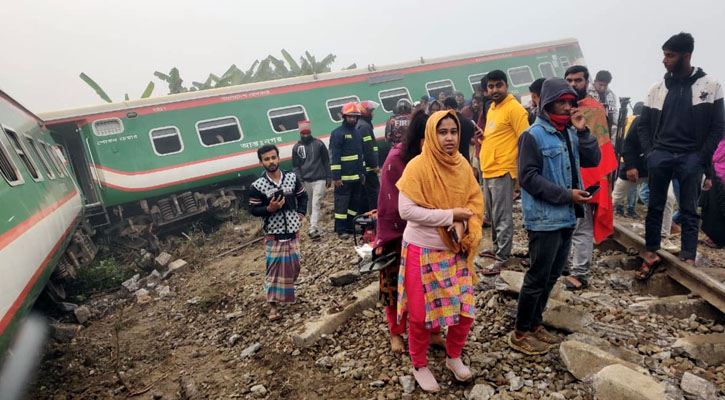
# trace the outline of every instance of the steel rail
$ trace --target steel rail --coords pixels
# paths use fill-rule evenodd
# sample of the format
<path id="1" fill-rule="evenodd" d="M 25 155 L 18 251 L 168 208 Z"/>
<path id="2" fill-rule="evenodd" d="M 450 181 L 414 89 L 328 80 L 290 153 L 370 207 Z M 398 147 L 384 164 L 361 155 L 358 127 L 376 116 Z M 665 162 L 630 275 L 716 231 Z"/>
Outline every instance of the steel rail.
<path id="1" fill-rule="evenodd" d="M 725 314 L 725 285 L 694 266 L 686 263 L 670 253 L 663 250 L 658 250 L 657 254 L 663 262 L 666 267 L 666 274 L 687 288 L 693 293 L 698 295 Z M 620 244 L 629 250 L 635 250 L 638 254 L 642 254 L 645 250 L 645 240 L 634 232 L 615 221 L 614 228 L 613 239 Z"/>

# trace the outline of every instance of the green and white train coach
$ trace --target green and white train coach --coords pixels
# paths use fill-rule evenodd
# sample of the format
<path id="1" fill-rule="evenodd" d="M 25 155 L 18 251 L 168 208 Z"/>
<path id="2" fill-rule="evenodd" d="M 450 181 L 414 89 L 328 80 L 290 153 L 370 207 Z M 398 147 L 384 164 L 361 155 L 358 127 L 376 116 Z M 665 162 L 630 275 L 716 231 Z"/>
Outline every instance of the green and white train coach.
<path id="1" fill-rule="evenodd" d="M 282 160 L 290 160 L 292 147 L 298 139 L 297 121 L 311 119 L 314 135 L 326 141 L 330 132 L 341 122 L 340 109 L 345 102 L 370 99 L 381 104 L 374 117 L 375 134 L 379 141 L 384 137 L 384 125 L 399 98 L 415 100 L 424 95 L 436 96 L 440 91 L 461 90 L 469 96 L 478 91 L 481 79 L 489 70 L 500 69 L 508 73 L 511 91 L 527 100 L 529 84 L 538 77 L 562 76 L 567 66 L 584 62 L 577 40 L 569 39 L 503 49 L 389 65 L 278 80 L 40 114 L 67 152 L 86 199 L 92 224 L 132 242 L 152 227 L 157 229 L 195 215 L 210 212 L 218 217 L 228 217 L 243 198 L 244 186 L 260 173 L 255 149 L 265 144 L 276 144 L 280 149 Z"/>
<path id="2" fill-rule="evenodd" d="M 95 254 L 95 247 L 88 237 L 86 229 L 77 229 L 83 225 L 83 197 L 71 173 L 65 165 L 65 158 L 40 119 L 0 90 L 0 197 L 0 293 L 0 359 L 21 319 L 28 312 L 55 270 L 58 277 L 73 276 L 77 268 L 91 261 Z"/>

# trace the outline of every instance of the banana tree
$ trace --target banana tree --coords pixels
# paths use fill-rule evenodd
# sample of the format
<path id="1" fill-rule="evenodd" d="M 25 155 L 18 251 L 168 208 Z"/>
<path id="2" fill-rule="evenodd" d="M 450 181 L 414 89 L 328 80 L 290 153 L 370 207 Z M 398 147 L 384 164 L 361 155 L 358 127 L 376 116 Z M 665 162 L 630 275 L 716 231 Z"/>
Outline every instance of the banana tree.
<path id="1" fill-rule="evenodd" d="M 99 96 L 103 100 L 109 103 L 113 102 L 112 101 L 105 91 L 91 78 L 85 73 L 81 72 L 79 76 L 82 80 L 92 88 Z M 150 97 L 155 87 L 154 82 L 150 81 L 142 93 L 140 98 L 146 98 Z M 127 102 L 130 96 L 126 93 L 124 97 Z"/>
<path id="2" fill-rule="evenodd" d="M 153 74 L 160 79 L 168 83 L 169 90 L 169 94 L 174 94 L 186 92 L 189 90 L 183 86 L 183 80 L 180 76 L 179 71 L 176 67 L 173 67 L 168 74 L 165 74 L 157 71 Z"/>

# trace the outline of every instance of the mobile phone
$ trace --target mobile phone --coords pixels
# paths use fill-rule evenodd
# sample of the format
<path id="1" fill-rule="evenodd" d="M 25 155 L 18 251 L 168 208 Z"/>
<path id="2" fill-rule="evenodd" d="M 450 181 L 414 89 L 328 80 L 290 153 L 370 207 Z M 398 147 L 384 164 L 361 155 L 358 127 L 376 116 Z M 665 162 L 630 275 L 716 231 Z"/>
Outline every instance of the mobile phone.
<path id="1" fill-rule="evenodd" d="M 597 185 L 592 185 L 585 189 L 586 192 L 589 193 L 589 197 L 591 197 L 595 195 L 601 188 L 601 186 Z"/>
<path id="2" fill-rule="evenodd" d="M 282 197 L 284 197 L 284 193 L 283 190 L 279 189 L 273 195 L 273 200 L 274 198 L 276 202 L 277 201 L 281 200 Z"/>
<path id="3" fill-rule="evenodd" d="M 451 230 L 451 233 L 454 243 L 459 243 L 459 240 L 457 232 L 454 226 Z"/>

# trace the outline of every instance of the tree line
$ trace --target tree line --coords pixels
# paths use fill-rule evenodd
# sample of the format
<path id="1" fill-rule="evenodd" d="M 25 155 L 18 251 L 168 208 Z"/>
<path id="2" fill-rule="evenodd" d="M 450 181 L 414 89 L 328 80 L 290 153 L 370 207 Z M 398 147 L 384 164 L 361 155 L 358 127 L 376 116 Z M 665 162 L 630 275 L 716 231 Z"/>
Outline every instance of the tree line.
<path id="1" fill-rule="evenodd" d="M 337 57 L 333 54 L 329 54 L 319 61 L 307 51 L 296 61 L 286 50 L 281 49 L 282 59 L 269 55 L 261 61 L 255 60 L 248 69 L 243 70 L 233 64 L 221 75 L 210 73 L 204 82 L 192 81 L 190 86 L 185 86 L 178 68 L 174 67 L 166 74 L 158 71 L 154 72 L 154 76 L 168 84 L 168 94 L 184 93 L 237 85 L 299 76 L 312 75 L 331 71 L 331 66 Z M 113 102 L 105 91 L 91 78 L 81 71 L 80 78 L 87 83 L 105 102 Z M 149 82 L 139 98 L 149 98 L 153 92 L 155 85 L 153 81 Z M 357 67 L 354 63 L 342 70 L 353 69 Z M 129 100 L 129 96 L 126 92 L 124 100 Z"/>

